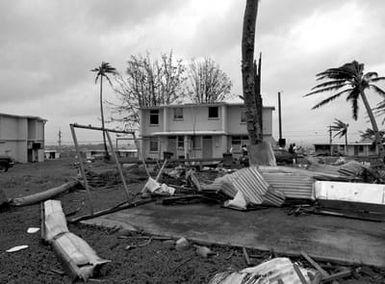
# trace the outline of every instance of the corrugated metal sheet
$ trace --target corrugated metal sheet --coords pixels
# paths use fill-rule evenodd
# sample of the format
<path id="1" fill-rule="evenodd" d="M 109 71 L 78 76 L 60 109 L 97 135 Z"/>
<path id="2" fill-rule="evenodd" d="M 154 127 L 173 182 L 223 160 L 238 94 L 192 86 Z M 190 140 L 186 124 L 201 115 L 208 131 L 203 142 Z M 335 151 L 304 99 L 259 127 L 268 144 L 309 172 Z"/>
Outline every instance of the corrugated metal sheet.
<path id="1" fill-rule="evenodd" d="M 299 277 L 295 271 L 292 262 L 287 258 L 275 258 L 259 265 L 254 267 L 246 268 L 239 272 L 232 272 L 234 273 L 225 272 L 216 274 L 210 281 L 209 284 L 238 284 L 247 283 L 251 284 L 264 283 L 276 283 L 280 280 L 284 283 L 296 284 L 300 284 L 302 283 Z M 315 274 L 315 270 L 308 269 L 298 266 L 303 275 L 308 283 L 310 283 L 310 279 L 307 273 Z"/>
<path id="2" fill-rule="evenodd" d="M 264 179 L 276 190 L 283 193 L 286 198 L 301 199 L 313 199 L 313 187 L 314 179 L 310 177 L 306 176 L 301 176 L 297 174 L 296 175 L 288 173 L 262 173 Z"/>
<path id="3" fill-rule="evenodd" d="M 258 205 L 266 205 L 281 206 L 285 199 L 285 195 L 281 192 L 276 190 L 267 183 L 256 167 L 250 167 L 239 170 L 235 172 L 216 179 L 213 184 L 204 188 L 204 190 L 211 190 L 219 188 L 221 192 L 232 198 L 234 198 L 239 189 L 243 195 L 251 204 Z"/>

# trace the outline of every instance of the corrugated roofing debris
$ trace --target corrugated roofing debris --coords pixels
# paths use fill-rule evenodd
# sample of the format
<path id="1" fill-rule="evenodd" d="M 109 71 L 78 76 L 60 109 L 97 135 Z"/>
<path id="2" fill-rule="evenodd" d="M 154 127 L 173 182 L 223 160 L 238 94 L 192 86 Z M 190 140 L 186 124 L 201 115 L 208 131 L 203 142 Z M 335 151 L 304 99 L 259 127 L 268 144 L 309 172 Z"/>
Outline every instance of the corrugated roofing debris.
<path id="1" fill-rule="evenodd" d="M 313 200 L 313 192 L 312 194 L 313 188 L 314 178 L 308 177 L 308 176 L 289 173 L 262 173 L 264 178 L 274 189 L 283 193 L 286 198 L 299 199 L 308 199 Z"/>
<path id="2" fill-rule="evenodd" d="M 235 172 L 216 179 L 212 185 L 204 187 L 204 190 L 218 190 L 231 198 L 235 197 L 238 191 L 241 192 L 247 203 L 254 205 L 262 205 L 281 206 L 285 199 L 284 194 L 276 190 L 267 183 L 256 167 L 250 167 L 239 170 Z"/>

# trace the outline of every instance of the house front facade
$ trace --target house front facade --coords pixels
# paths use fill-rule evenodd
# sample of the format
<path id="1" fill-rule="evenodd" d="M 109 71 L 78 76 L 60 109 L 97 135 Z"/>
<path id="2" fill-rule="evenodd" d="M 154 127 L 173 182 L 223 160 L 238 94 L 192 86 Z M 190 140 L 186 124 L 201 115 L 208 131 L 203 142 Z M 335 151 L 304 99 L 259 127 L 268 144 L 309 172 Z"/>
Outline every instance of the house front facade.
<path id="1" fill-rule="evenodd" d="M 163 159 L 165 152 L 171 154 L 172 158 L 201 159 L 213 159 L 222 158 L 223 153 L 231 151 L 234 156 L 241 155 L 241 151 L 242 145 L 248 144 L 248 134 L 246 126 L 245 109 L 243 104 L 216 103 L 218 104 L 190 104 L 172 105 L 142 108 L 140 112 L 141 126 L 140 130 L 141 146 L 141 151 L 140 156 L 146 158 L 159 159 Z M 264 140 L 273 144 L 272 131 L 272 112 L 275 107 L 263 107 L 263 128 Z"/>
<path id="2" fill-rule="evenodd" d="M 0 155 L 5 155 L 11 157 L 17 162 L 23 163 L 30 162 L 40 162 L 44 161 L 44 144 L 45 132 L 44 128 L 47 120 L 38 117 L 30 116 L 22 116 L 0 113 Z"/>

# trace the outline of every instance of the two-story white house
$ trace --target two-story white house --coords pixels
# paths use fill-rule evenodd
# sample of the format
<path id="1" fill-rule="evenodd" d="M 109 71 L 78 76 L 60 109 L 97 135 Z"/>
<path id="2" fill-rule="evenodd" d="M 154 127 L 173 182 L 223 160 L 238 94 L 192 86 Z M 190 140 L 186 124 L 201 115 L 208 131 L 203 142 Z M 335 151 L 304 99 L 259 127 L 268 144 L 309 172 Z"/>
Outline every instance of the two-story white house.
<path id="1" fill-rule="evenodd" d="M 213 104 L 192 104 L 168 105 L 153 107 L 145 107 L 140 110 L 141 128 L 140 126 L 141 148 L 141 155 L 145 158 L 162 159 L 165 151 L 173 154 L 172 158 L 206 159 L 215 158 L 221 158 L 225 152 L 230 151 L 236 156 L 241 154 L 241 146 L 248 143 L 248 133 L 246 128 L 245 109 L 243 103 L 234 104 L 226 103 L 217 103 Z M 272 112 L 275 107 L 263 107 L 263 128 L 264 140 L 273 144 L 272 131 Z"/>
<path id="2" fill-rule="evenodd" d="M 44 129 L 46 120 L 39 117 L 29 116 L 23 116 L 0 113 L 0 155 L 6 155 L 11 157 L 16 161 L 21 163 L 32 162 L 40 162 L 44 161 Z"/>

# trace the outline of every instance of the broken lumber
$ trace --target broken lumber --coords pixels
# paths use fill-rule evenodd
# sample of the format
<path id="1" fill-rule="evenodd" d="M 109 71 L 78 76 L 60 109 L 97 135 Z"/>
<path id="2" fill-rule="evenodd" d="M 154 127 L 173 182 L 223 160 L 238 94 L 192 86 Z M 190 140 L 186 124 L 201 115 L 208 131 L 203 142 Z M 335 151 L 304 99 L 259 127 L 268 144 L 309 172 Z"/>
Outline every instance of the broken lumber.
<path id="1" fill-rule="evenodd" d="M 351 269 L 347 269 L 342 271 L 341 271 L 337 273 L 331 275 L 322 279 L 323 284 L 324 283 L 327 283 L 338 279 L 350 276 L 352 274 L 352 270 Z"/>
<path id="2" fill-rule="evenodd" d="M 71 223 L 75 223 L 81 221 L 90 219 L 94 218 L 113 213 L 118 211 L 135 207 L 156 201 L 152 198 L 147 198 L 149 199 L 140 200 L 130 203 L 129 203 L 125 205 L 123 204 L 119 206 L 115 206 L 111 208 L 92 213 L 91 215 L 86 215 L 71 219 L 69 222 Z"/>
<path id="3" fill-rule="evenodd" d="M 305 252 L 303 251 L 301 251 L 301 255 L 318 271 L 319 271 L 323 278 L 330 276 L 328 275 L 330 274 L 326 271 L 317 263 Z"/>
<path id="4" fill-rule="evenodd" d="M 251 266 L 251 263 L 250 258 L 245 247 L 243 247 L 242 250 L 245 260 L 247 266 Z"/>
<path id="5" fill-rule="evenodd" d="M 41 202 L 52 198 L 73 188 L 78 184 L 79 184 L 79 181 L 75 180 L 66 183 L 60 186 L 49 189 L 45 191 L 30 195 L 22 197 L 16 198 L 11 199 L 10 204 L 10 205 L 17 206 L 24 206 L 33 204 Z"/>
<path id="6" fill-rule="evenodd" d="M 42 238 L 50 244 L 51 244 L 66 272 L 71 276 L 73 280 L 79 279 L 86 281 L 92 276 L 96 268 L 111 261 L 99 257 L 94 250 L 90 247 L 86 241 L 74 234 L 68 231 L 67 225 L 60 201 L 56 200 L 46 200 L 42 207 L 42 217 L 41 224 Z"/>

